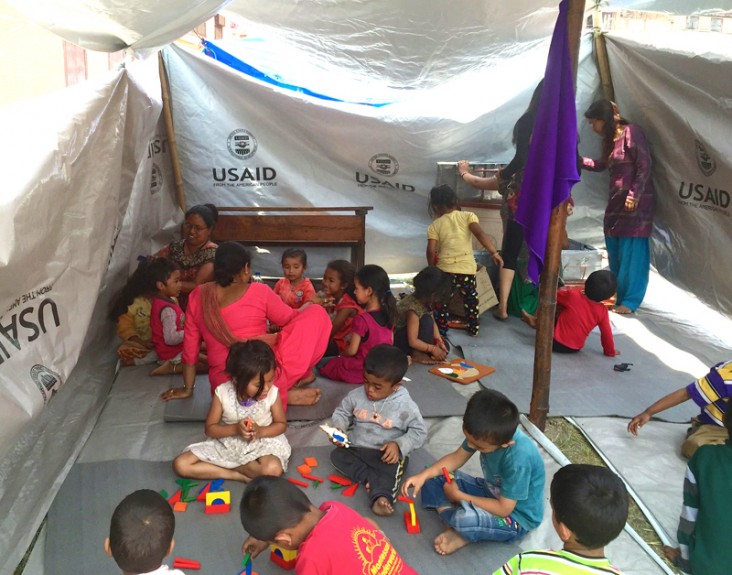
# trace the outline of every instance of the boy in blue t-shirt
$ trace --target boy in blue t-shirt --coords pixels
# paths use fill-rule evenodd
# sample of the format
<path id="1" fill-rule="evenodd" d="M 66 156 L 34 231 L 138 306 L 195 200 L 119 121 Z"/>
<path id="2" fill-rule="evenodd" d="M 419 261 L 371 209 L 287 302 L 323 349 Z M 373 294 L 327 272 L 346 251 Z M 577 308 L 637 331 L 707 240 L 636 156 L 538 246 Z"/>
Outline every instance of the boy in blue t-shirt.
<path id="1" fill-rule="evenodd" d="M 410 488 L 414 488 L 413 497 L 422 490 L 422 507 L 435 509 L 449 528 L 435 539 L 434 546 L 437 553 L 447 555 L 470 543 L 481 541 L 512 541 L 522 537 L 542 522 L 544 509 L 545 467 L 540 454 L 531 439 L 518 429 L 519 413 L 515 405 L 504 395 L 494 390 L 484 389 L 473 395 L 469 401 L 463 419 L 463 432 L 466 438 L 460 447 L 421 472 L 405 480 L 401 493 L 408 497 Z M 480 462 L 484 477 L 475 477 L 459 472 L 448 482 L 443 471 L 452 472 L 463 466 L 476 451 L 480 452 Z"/>

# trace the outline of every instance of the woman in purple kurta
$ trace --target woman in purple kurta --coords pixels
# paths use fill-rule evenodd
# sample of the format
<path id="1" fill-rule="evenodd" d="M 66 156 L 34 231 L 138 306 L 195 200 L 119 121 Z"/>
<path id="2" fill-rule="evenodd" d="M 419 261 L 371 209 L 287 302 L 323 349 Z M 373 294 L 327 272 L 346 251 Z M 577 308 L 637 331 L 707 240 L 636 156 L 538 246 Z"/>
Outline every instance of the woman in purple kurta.
<path id="1" fill-rule="evenodd" d="M 614 311 L 623 314 L 633 313 L 642 301 L 648 285 L 650 262 L 649 240 L 655 208 L 655 200 L 651 174 L 651 158 L 644 131 L 620 116 L 617 105 L 608 100 L 598 100 L 589 107 L 585 114 L 595 132 L 603 137 L 603 148 L 602 159 L 582 158 L 583 169 L 598 171 L 608 169 L 610 176 L 609 198 L 604 217 L 604 233 L 611 271 L 616 275 L 618 287 Z"/>

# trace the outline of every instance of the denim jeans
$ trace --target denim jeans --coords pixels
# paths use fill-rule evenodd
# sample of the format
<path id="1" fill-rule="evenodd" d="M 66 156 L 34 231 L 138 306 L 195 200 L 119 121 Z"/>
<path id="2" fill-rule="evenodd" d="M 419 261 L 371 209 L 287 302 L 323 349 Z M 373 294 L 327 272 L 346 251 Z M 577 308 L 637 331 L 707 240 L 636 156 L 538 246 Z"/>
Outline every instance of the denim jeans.
<path id="1" fill-rule="evenodd" d="M 422 497 L 422 506 L 428 509 L 449 506 L 446 510 L 440 512 L 440 516 L 443 521 L 469 542 L 488 541 L 509 542 L 523 537 L 528 531 L 510 516 L 505 518 L 494 515 L 465 501 L 461 501 L 459 505 L 453 503 L 444 495 L 443 486 L 446 479 L 442 476 L 432 478 L 426 482 L 421 491 Z M 456 471 L 453 481 L 457 482 L 460 491 L 471 495 L 496 499 L 495 495 L 490 491 L 483 478 L 478 478 Z"/>

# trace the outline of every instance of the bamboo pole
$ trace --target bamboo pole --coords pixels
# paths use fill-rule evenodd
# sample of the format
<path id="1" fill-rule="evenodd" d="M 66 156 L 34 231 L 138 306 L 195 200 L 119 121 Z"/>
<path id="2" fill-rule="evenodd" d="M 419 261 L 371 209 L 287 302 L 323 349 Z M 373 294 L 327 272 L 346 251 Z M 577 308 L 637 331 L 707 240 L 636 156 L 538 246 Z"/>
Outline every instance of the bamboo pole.
<path id="1" fill-rule="evenodd" d="M 552 210 L 547 240 L 543 270 L 540 278 L 539 291 L 532 394 L 529 418 L 540 430 L 544 431 L 549 410 L 549 395 L 551 379 L 551 360 L 556 302 L 556 296 L 561 258 L 562 243 L 567 214 L 567 201 Z M 584 0 L 569 0 L 568 17 L 567 23 L 570 55 L 573 68 L 574 83 L 576 88 L 577 68 L 581 33 L 584 16 Z"/>
<path id="2" fill-rule="evenodd" d="M 171 163 L 175 182 L 176 194 L 180 208 L 185 213 L 187 209 L 182 177 L 173 122 L 169 88 L 167 74 L 162 54 L 162 50 L 159 53 L 159 71 L 161 86 L 163 109 L 163 113 L 165 121 L 170 153 Z"/>

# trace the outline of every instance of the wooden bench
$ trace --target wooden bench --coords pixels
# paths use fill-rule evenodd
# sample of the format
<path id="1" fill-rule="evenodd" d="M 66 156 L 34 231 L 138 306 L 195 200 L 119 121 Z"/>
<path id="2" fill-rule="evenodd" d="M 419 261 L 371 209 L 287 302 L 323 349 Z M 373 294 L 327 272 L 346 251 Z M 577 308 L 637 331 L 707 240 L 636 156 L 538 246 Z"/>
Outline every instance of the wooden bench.
<path id="1" fill-rule="evenodd" d="M 364 265 L 365 255 L 365 220 L 367 212 L 373 209 L 370 205 L 357 207 L 308 207 L 304 208 L 282 207 L 218 207 L 219 217 L 211 239 L 216 242 L 236 241 L 248 246 L 280 246 L 351 247 L 351 262 L 358 268 Z"/>

